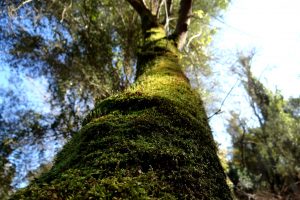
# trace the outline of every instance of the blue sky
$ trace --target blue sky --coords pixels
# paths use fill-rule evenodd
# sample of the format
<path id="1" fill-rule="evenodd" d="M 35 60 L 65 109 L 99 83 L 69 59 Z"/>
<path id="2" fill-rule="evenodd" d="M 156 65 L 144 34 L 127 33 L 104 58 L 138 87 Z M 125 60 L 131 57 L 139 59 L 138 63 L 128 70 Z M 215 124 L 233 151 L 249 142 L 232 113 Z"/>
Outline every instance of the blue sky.
<path id="1" fill-rule="evenodd" d="M 290 0 L 286 1 L 282 0 L 233 0 L 229 9 L 224 15 L 224 19 L 225 24 L 218 24 L 221 29 L 218 35 L 216 43 L 218 48 L 226 50 L 245 49 L 255 48 L 257 52 L 253 65 L 255 74 L 262 77 L 267 85 L 272 89 L 276 87 L 281 90 L 286 97 L 299 95 L 300 83 L 300 26 L 299 24 L 300 14 L 299 10 L 300 6 L 300 0 Z"/>
<path id="2" fill-rule="evenodd" d="M 220 29 L 214 40 L 213 47 L 221 55 L 225 55 L 227 60 L 223 60 L 215 66 L 215 71 L 220 82 L 220 98 L 221 100 L 235 83 L 237 79 L 228 73 L 230 67 L 232 66 L 233 62 L 228 62 L 228 55 L 234 57 L 237 51 L 249 51 L 255 47 L 256 53 L 252 65 L 252 69 L 254 73 L 271 91 L 280 90 L 286 99 L 291 96 L 296 97 L 300 95 L 300 23 L 299 25 L 300 14 L 299 10 L 300 6 L 300 0 L 232 0 L 228 10 L 224 13 L 223 18 L 214 22 L 214 25 Z M 230 139 L 225 132 L 224 124 L 228 118 L 229 111 L 237 108 L 242 109 L 241 114 L 244 116 L 251 116 L 250 110 L 246 108 L 247 104 L 247 99 L 245 94 L 237 86 L 233 91 L 225 102 L 223 109 L 225 111 L 222 115 L 214 117 L 211 121 L 212 128 L 215 134 L 217 141 L 221 143 L 223 148 L 230 146 Z"/>

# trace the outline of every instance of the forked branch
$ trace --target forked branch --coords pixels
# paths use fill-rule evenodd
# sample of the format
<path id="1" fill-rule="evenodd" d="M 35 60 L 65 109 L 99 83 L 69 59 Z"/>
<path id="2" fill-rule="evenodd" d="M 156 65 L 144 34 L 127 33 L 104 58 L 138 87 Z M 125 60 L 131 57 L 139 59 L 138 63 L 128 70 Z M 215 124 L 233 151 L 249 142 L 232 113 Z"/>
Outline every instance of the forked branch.
<path id="1" fill-rule="evenodd" d="M 156 18 L 147 7 L 143 0 L 127 0 L 131 5 L 137 12 L 140 16 L 142 21 L 142 27 L 144 31 L 154 26 L 158 26 Z"/>

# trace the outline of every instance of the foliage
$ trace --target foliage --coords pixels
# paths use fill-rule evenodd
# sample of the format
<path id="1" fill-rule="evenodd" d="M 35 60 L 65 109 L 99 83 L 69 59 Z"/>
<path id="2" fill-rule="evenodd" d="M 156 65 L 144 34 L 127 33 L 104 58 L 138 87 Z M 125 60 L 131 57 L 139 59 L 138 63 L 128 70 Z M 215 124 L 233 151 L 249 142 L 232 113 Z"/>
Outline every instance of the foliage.
<path id="1" fill-rule="evenodd" d="M 300 98 L 292 98 L 285 100 L 279 92 L 274 93 L 266 89 L 261 82 L 254 77 L 251 72 L 251 62 L 252 56 L 247 57 L 241 56 L 239 62 L 244 85 L 246 91 L 249 97 L 251 106 L 259 124 L 255 126 L 250 126 L 247 121 L 234 112 L 232 113 L 232 117 L 229 122 L 228 132 L 231 134 L 233 145 L 233 156 L 231 164 L 231 170 L 229 174 L 236 187 L 237 191 L 241 196 L 247 193 L 257 193 L 260 191 L 266 191 L 277 195 L 290 196 L 299 194 L 300 190 L 299 181 L 300 167 L 299 163 L 300 155 L 300 141 L 299 128 L 300 123 L 299 114 L 299 102 Z"/>

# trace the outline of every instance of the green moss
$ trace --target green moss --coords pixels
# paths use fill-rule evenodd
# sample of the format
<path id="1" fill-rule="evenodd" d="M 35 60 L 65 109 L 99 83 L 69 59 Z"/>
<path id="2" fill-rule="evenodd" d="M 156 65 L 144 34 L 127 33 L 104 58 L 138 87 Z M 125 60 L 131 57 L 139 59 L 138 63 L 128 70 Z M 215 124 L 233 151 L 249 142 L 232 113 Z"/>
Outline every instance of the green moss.
<path id="1" fill-rule="evenodd" d="M 216 153 L 216 149 L 201 100 L 191 89 L 189 82 L 182 72 L 178 63 L 179 56 L 171 42 L 158 32 L 162 29 L 155 29 L 149 34 L 157 34 L 151 39 L 145 41 L 149 51 L 145 51 L 139 58 L 139 73 L 136 83 L 121 94 L 116 95 L 96 104 L 95 109 L 85 118 L 83 128 L 79 131 L 57 156 L 54 167 L 27 188 L 18 192 L 12 199 L 211 199 L 231 199 L 229 190 L 226 184 L 224 173 Z"/>

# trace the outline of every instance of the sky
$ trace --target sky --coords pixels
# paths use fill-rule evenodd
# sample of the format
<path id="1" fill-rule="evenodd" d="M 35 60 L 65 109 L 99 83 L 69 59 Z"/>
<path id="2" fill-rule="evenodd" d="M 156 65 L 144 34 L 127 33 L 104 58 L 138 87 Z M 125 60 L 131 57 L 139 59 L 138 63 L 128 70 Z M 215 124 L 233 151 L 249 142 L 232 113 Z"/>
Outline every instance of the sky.
<path id="1" fill-rule="evenodd" d="M 214 21 L 213 25 L 219 29 L 212 46 L 215 49 L 222 55 L 234 55 L 238 51 L 248 51 L 255 49 L 256 54 L 252 63 L 252 69 L 254 73 L 267 88 L 273 91 L 280 90 L 285 98 L 293 96 L 295 97 L 300 96 L 300 23 L 299 25 L 300 14 L 299 10 L 300 6 L 300 0 L 232 0 L 228 10 L 224 13 L 222 18 Z M 216 139 L 220 143 L 222 148 L 228 148 L 230 145 L 230 137 L 225 132 L 226 128 L 224 124 L 228 118 L 229 111 L 238 108 L 243 108 L 247 105 L 247 100 L 244 94 L 236 95 L 241 92 L 241 87 L 236 87 L 226 100 L 222 109 L 224 112 L 222 115 L 216 116 L 211 120 L 211 125 Z M 231 64 L 225 64 L 221 62 L 214 67 L 217 75 L 220 81 L 220 98 L 223 98 L 226 94 L 235 84 L 237 79 L 228 73 Z M 241 112 L 244 116 L 249 115 L 249 109 Z"/>

